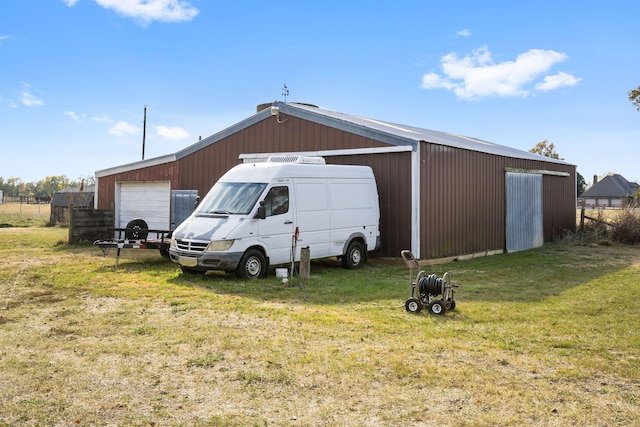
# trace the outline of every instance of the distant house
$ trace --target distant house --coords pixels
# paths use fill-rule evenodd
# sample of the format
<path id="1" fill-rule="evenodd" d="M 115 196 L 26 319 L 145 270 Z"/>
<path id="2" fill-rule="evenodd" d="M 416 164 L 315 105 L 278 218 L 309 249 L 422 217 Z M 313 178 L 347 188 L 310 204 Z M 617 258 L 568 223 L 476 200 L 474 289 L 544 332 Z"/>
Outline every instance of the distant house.
<path id="1" fill-rule="evenodd" d="M 63 224 L 68 225 L 69 213 L 69 205 L 73 205 L 75 208 L 86 209 L 93 209 L 95 189 L 94 186 L 90 186 L 82 190 L 78 187 L 70 187 L 55 193 L 51 201 L 51 206 L 50 223 L 55 224 Z"/>
<path id="2" fill-rule="evenodd" d="M 594 175 L 594 182 L 592 186 L 581 195 L 578 200 L 579 205 L 585 207 L 604 207 L 621 208 L 628 205 L 632 200 L 634 195 L 640 186 L 636 183 L 630 182 L 622 176 L 617 174 L 607 176 L 599 181 Z"/>

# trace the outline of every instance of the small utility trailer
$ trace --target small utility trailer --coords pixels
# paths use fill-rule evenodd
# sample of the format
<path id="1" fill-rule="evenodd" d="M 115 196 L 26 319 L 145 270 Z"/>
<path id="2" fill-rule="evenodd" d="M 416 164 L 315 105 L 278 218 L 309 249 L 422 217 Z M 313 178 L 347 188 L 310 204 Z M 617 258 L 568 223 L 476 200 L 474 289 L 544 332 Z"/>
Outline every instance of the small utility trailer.
<path id="1" fill-rule="evenodd" d="M 157 249 L 163 257 L 168 258 L 172 231 L 168 230 L 160 230 L 148 229 L 146 222 L 141 219 L 134 219 L 127 224 L 126 228 L 109 228 L 110 231 L 118 234 L 116 238 L 105 240 L 96 240 L 92 245 L 100 247 L 105 257 L 113 247 L 117 249 L 116 258 L 116 268 L 118 267 L 121 248 L 134 249 Z"/>

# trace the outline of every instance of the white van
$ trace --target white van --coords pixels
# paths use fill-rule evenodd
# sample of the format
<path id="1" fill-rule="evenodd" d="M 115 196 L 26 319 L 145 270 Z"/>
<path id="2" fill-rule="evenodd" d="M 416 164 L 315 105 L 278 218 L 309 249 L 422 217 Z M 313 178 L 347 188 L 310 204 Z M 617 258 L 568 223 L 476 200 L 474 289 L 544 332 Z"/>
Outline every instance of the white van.
<path id="1" fill-rule="evenodd" d="M 181 266 L 183 272 L 202 273 L 212 269 L 235 273 L 242 279 L 265 278 L 270 266 L 291 263 L 300 259 L 300 248 L 309 247 L 311 259 L 333 256 L 341 257 L 344 268 L 357 269 L 366 261 L 367 252 L 379 248 L 379 204 L 376 184 L 372 169 L 366 166 L 327 165 L 322 157 L 276 156 L 263 163 L 249 163 L 236 166 L 223 175 L 198 205 L 194 212 L 173 232 L 170 249 L 170 259 Z"/>

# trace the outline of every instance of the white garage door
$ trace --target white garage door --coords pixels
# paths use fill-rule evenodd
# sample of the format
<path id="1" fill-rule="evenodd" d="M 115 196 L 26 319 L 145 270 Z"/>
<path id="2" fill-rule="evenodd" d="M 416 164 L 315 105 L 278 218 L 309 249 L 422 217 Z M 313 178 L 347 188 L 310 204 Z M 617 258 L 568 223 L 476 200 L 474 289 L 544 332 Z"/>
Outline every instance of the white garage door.
<path id="1" fill-rule="evenodd" d="M 170 182 L 121 182 L 116 184 L 116 205 L 115 210 L 116 224 L 116 228 L 125 228 L 128 222 L 134 219 L 143 219 L 147 224 L 149 229 L 164 230 L 169 230 L 170 226 L 170 214 L 171 192 Z"/>

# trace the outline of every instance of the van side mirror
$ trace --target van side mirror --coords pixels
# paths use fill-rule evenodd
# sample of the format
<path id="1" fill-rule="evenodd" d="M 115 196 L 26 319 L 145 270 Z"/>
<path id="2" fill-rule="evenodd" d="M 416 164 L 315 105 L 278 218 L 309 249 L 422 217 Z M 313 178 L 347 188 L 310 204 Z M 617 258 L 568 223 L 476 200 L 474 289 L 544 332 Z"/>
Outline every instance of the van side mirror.
<path id="1" fill-rule="evenodd" d="M 254 218 L 261 219 L 265 219 L 266 217 L 266 209 L 264 205 L 264 201 L 261 201 L 256 214 Z"/>

